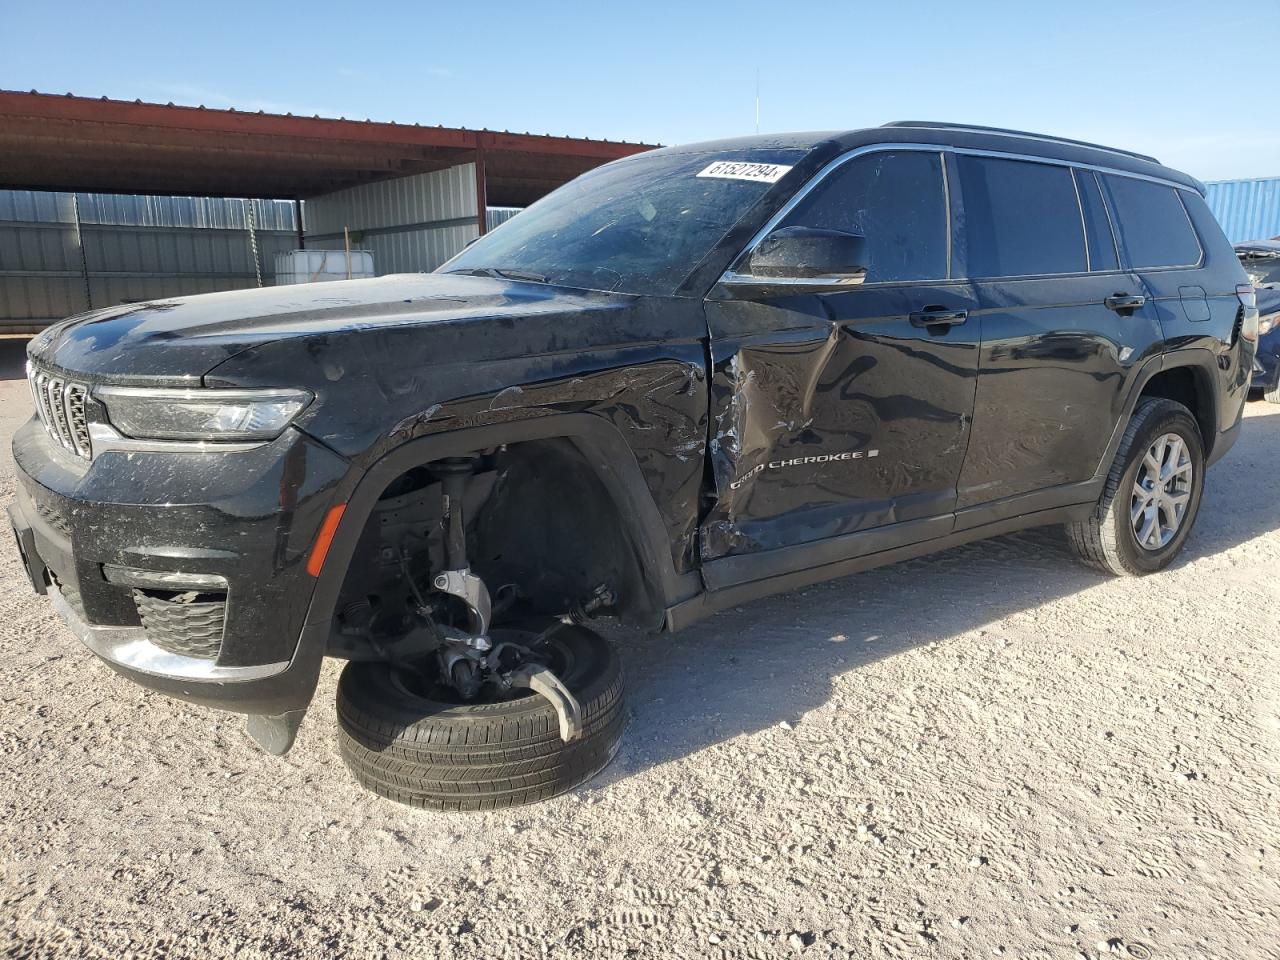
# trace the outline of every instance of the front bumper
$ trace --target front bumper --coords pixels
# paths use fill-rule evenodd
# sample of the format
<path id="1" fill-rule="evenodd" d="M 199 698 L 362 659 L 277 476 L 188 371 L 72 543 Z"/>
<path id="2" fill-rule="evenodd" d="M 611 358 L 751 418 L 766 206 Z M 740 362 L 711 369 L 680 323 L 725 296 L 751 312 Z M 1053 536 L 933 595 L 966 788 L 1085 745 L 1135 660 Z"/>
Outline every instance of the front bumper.
<path id="1" fill-rule="evenodd" d="M 254 450 L 223 453 L 103 453 L 87 464 L 57 448 L 34 419 L 17 432 L 13 446 L 19 482 L 17 499 L 8 511 L 35 589 L 49 595 L 57 612 L 86 646 L 112 668 L 140 684 L 181 699 L 249 714 L 277 715 L 304 708 L 312 696 L 327 637 L 303 629 L 315 582 L 305 571 L 306 556 L 347 466 L 344 460 L 295 429 Z M 134 593 L 139 584 L 181 591 L 189 584 L 219 584 L 224 604 L 220 633 L 206 654 L 195 657 L 153 640 L 154 622 L 144 622 Z"/>

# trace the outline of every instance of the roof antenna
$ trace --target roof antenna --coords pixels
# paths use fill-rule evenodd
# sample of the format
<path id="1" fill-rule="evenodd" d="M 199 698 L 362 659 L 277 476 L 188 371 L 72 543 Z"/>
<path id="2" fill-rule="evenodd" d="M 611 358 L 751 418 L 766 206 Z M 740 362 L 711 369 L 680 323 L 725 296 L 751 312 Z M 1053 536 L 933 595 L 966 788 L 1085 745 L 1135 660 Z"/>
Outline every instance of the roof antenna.
<path id="1" fill-rule="evenodd" d="M 755 119 L 755 132 L 758 136 L 760 128 L 760 78 L 759 69 L 757 66 L 756 75 Z"/>

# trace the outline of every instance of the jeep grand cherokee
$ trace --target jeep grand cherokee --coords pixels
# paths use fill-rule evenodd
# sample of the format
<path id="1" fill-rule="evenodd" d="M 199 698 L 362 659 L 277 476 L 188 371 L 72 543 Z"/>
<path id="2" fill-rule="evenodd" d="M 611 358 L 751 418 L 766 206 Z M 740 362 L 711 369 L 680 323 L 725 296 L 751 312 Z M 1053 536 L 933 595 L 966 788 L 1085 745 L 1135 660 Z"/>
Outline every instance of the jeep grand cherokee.
<path id="1" fill-rule="evenodd" d="M 918 121 L 843 133 L 764 136 L 657 150 L 597 168 L 533 205 L 430 274 L 204 295 L 103 309 L 58 323 L 28 347 L 36 415 L 13 439 L 21 486 L 11 516 L 32 582 L 94 653 L 130 679 L 180 698 L 249 714 L 249 732 L 271 752 L 289 749 L 326 656 L 347 659 L 337 695 L 341 752 L 360 782 L 387 797 L 430 808 L 487 808 L 540 799 L 583 782 L 613 757 L 625 722 L 617 654 L 584 624 L 599 614 L 671 630 L 750 599 L 1033 525 L 1064 524 L 1081 559 L 1112 575 L 1158 572 L 1181 551 L 1196 519 L 1208 467 L 1237 439 L 1259 322 L 1252 288 L 1192 178 L 1133 153 L 1041 135 Z"/>

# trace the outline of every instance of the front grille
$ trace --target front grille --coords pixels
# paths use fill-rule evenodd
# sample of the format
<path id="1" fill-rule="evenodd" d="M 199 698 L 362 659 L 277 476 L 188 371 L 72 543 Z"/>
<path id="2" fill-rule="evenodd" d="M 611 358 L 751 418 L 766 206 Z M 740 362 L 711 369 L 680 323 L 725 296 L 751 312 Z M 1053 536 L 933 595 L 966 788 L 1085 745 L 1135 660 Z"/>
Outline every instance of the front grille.
<path id="1" fill-rule="evenodd" d="M 67 451 L 88 460 L 92 453 L 86 412 L 87 386 L 66 380 L 28 364 L 27 373 L 38 417 L 50 436 Z"/>

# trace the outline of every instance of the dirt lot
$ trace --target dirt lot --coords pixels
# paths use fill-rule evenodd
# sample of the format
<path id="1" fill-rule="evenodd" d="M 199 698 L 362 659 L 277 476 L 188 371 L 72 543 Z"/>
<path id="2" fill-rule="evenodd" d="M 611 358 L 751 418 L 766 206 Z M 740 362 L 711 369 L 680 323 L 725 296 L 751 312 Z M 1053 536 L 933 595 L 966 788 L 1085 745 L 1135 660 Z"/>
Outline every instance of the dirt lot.
<path id="1" fill-rule="evenodd" d="M 418 814 L 360 792 L 334 748 L 334 666 L 328 669 L 294 751 L 281 761 L 260 753 L 245 736 L 241 719 L 172 702 L 120 680 L 79 646 L 23 581 L 11 542 L 0 547 L 0 939 L 7 957 L 767 957 L 782 956 L 1091 957 L 1280 957 L 1280 408 L 1252 403 L 1241 442 L 1211 474 L 1202 512 L 1185 558 L 1166 574 L 1141 580 L 1107 580 L 1072 563 L 1056 530 L 1009 537 L 762 602 L 669 637 L 618 633 L 630 682 L 631 725 L 618 760 L 587 788 L 539 806 L 483 816 Z M 13 497 L 8 436 L 29 410 L 17 341 L 0 341 L 0 503 Z"/>

